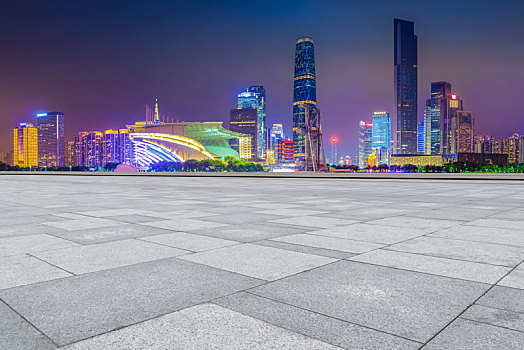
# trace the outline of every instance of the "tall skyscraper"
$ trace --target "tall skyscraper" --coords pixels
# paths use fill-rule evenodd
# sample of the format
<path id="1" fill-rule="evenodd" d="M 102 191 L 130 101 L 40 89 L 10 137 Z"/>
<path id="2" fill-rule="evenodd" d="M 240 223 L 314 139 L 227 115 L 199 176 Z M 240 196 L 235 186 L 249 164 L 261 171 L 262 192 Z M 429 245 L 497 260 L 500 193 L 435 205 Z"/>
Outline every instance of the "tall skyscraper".
<path id="1" fill-rule="evenodd" d="M 97 167 L 105 165 L 103 154 L 103 133 L 98 131 L 93 131 L 89 132 L 80 132 L 75 139 L 75 161 L 76 165 L 81 165 L 89 167 Z"/>
<path id="2" fill-rule="evenodd" d="M 371 155 L 372 151 L 372 123 L 365 123 L 364 121 L 360 121 L 359 126 L 359 133 L 358 156 L 358 165 L 361 169 L 367 166 L 367 158 Z"/>
<path id="3" fill-rule="evenodd" d="M 273 149 L 276 149 L 279 140 L 283 138 L 284 138 L 283 125 L 281 124 L 273 124 L 272 127 L 270 137 L 271 143 L 270 147 Z"/>
<path id="4" fill-rule="evenodd" d="M 442 127 L 441 132 L 441 150 L 442 154 L 456 153 L 457 147 L 457 138 L 456 140 L 457 132 L 457 121 L 452 120 L 457 117 L 459 111 L 463 111 L 463 102 L 457 94 L 452 93 L 447 96 L 447 110 L 445 114 L 445 118 L 441 117 L 441 123 Z"/>
<path id="5" fill-rule="evenodd" d="M 425 145 L 426 141 L 425 128 L 425 121 L 423 121 L 418 124 L 417 131 L 417 153 L 421 154 L 425 154 Z"/>
<path id="6" fill-rule="evenodd" d="M 31 123 L 20 123 L 13 131 L 13 165 L 21 167 L 38 167 L 38 131 Z"/>
<path id="7" fill-rule="evenodd" d="M 372 125 L 371 134 L 372 132 L 371 141 L 372 142 L 371 149 L 377 149 L 384 148 L 389 149 L 391 140 L 391 120 L 390 113 L 384 112 L 373 112 L 372 117 Z"/>
<path id="8" fill-rule="evenodd" d="M 258 118 L 258 114 L 257 109 L 253 108 L 241 108 L 237 109 L 232 109 L 230 113 L 230 117 L 229 130 L 251 136 L 251 151 L 250 157 L 245 159 L 250 159 L 254 157 L 258 158 L 257 155 L 257 145 L 259 135 L 257 126 Z M 240 151 L 240 144 L 231 144 L 231 147 L 238 152 Z M 239 142 L 238 138 L 230 141 L 233 142 Z"/>
<path id="9" fill-rule="evenodd" d="M 38 163 L 40 167 L 49 167 L 64 166 L 64 114 L 60 112 L 50 112 L 37 114 L 38 142 Z"/>
<path id="10" fill-rule="evenodd" d="M 519 164 L 524 164 L 524 135 L 520 135 L 519 138 Z"/>
<path id="11" fill-rule="evenodd" d="M 73 141 L 65 141 L 64 152 L 64 165 L 67 167 L 71 167 L 75 165 L 75 142 Z"/>
<path id="12" fill-rule="evenodd" d="M 396 117 L 396 122 L 395 153 L 404 154 L 415 154 L 417 150 L 417 44 L 417 37 L 414 33 L 414 22 L 407 21 L 398 19 L 394 19 L 394 55 L 395 77 Z"/>
<path id="13" fill-rule="evenodd" d="M 306 155 L 306 151 L 305 136 L 303 130 L 305 126 L 305 109 L 308 108 L 311 112 L 317 108 L 316 91 L 315 58 L 314 60 L 314 45 L 313 40 L 309 37 L 298 38 L 296 45 L 294 79 L 293 102 L 293 131 L 294 155 L 296 163 L 305 161 Z"/>
<path id="14" fill-rule="evenodd" d="M 238 94 L 238 108 L 255 108 L 257 111 L 257 137 L 252 139 L 255 140 L 256 153 L 253 153 L 259 158 L 263 158 L 266 149 L 268 145 L 265 141 L 266 139 L 266 94 L 264 86 L 250 86 L 247 90 Z"/>

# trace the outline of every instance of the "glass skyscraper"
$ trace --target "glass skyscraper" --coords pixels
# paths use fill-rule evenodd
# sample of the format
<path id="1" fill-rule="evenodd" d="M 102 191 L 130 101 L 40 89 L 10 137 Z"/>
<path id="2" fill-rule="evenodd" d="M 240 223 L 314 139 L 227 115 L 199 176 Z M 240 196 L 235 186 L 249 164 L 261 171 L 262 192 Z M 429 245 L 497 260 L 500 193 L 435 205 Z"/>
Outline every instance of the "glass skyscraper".
<path id="1" fill-rule="evenodd" d="M 267 147 L 266 141 L 266 94 L 264 86 L 250 86 L 247 90 L 238 94 L 238 108 L 253 108 L 257 109 L 257 137 L 252 139 L 256 141 L 255 147 L 256 151 L 253 155 L 257 155 L 258 158 L 263 158 Z"/>
<path id="2" fill-rule="evenodd" d="M 417 150 L 417 47 L 417 37 L 414 33 L 414 22 L 407 21 L 398 19 L 394 19 L 394 55 L 395 77 L 396 117 L 396 130 L 395 145 L 396 153 L 401 154 L 416 154 Z"/>
<path id="3" fill-rule="evenodd" d="M 372 127 L 371 134 L 372 132 L 371 141 L 371 147 L 373 150 L 383 148 L 390 149 L 391 131 L 391 120 L 390 113 L 384 112 L 374 112 L 372 116 Z"/>
<path id="4" fill-rule="evenodd" d="M 363 169 L 367 164 L 367 158 L 371 155 L 372 151 L 372 123 L 365 123 L 364 121 L 360 121 L 359 126 L 359 133 L 358 156 L 358 166 Z"/>
<path id="5" fill-rule="evenodd" d="M 426 144 L 425 139 L 426 141 L 425 128 L 425 121 L 423 121 L 418 124 L 417 131 L 417 153 L 421 154 L 425 154 L 425 148 Z"/>
<path id="6" fill-rule="evenodd" d="M 258 144 L 259 130 L 257 127 L 258 116 L 257 109 L 253 108 L 240 108 L 238 109 L 232 109 L 230 113 L 230 117 L 229 130 L 251 136 L 251 149 L 246 159 L 256 158 L 257 150 L 256 145 Z M 232 139 L 230 142 L 230 146 L 235 150 L 240 153 L 240 139 Z"/>
<path id="7" fill-rule="evenodd" d="M 312 111 L 317 108 L 316 93 L 315 63 L 314 54 L 314 45 L 313 40 L 309 37 L 298 38 L 296 45 L 294 79 L 293 102 L 293 129 L 294 155 L 295 161 L 299 162 L 304 161 L 306 157 L 305 140 L 305 136 L 302 131 L 305 125 L 305 108 L 309 108 Z"/>
<path id="8" fill-rule="evenodd" d="M 38 163 L 39 167 L 49 167 L 64 166 L 64 114 L 59 112 L 51 112 L 47 113 L 37 114 L 38 144 Z"/>
<path id="9" fill-rule="evenodd" d="M 20 123 L 13 131 L 13 165 L 23 167 L 23 168 L 32 166 L 37 167 L 38 165 L 38 131 L 31 123 Z"/>

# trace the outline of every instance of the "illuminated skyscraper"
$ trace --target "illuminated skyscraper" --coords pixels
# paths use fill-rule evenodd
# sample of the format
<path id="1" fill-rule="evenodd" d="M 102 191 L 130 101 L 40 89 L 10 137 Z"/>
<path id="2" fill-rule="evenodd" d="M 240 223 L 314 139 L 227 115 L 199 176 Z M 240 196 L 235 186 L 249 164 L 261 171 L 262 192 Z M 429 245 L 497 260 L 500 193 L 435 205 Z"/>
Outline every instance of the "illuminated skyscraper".
<path id="1" fill-rule="evenodd" d="M 293 141 L 282 138 L 278 141 L 276 149 L 277 149 L 276 156 L 276 162 L 279 163 L 293 163 L 294 159 L 294 152 Z"/>
<path id="2" fill-rule="evenodd" d="M 257 137 L 252 139 L 256 141 L 254 145 L 256 150 L 257 151 L 253 154 L 258 156 L 258 158 L 263 158 L 267 146 L 266 141 L 266 113 L 265 109 L 266 101 L 266 97 L 265 88 L 262 86 L 251 86 L 244 92 L 238 94 L 238 108 L 255 108 L 257 111 Z"/>
<path id="3" fill-rule="evenodd" d="M 293 110 L 293 131 L 294 153 L 295 161 L 304 161 L 306 157 L 305 140 L 305 136 L 300 129 L 305 127 L 305 108 L 309 108 L 311 112 L 317 108 L 316 91 L 315 61 L 314 56 L 314 45 L 313 40 L 309 37 L 303 37 L 296 41 L 295 67 L 294 72 Z"/>
<path id="4" fill-rule="evenodd" d="M 32 124 L 26 123 L 20 123 L 18 127 L 14 128 L 13 133 L 13 151 L 13 165 L 21 167 L 38 167 L 38 130 Z"/>
<path id="5" fill-rule="evenodd" d="M 103 152 L 104 147 L 103 140 L 103 133 L 96 131 L 92 131 L 90 132 L 80 132 L 75 139 L 75 161 L 76 165 L 81 165 L 89 167 L 97 167 L 105 165 L 104 161 Z"/>
<path id="6" fill-rule="evenodd" d="M 371 155 L 372 151 L 372 123 L 365 123 L 364 121 L 360 121 L 359 126 L 359 133 L 358 156 L 358 165 L 361 169 L 367 166 L 367 158 Z"/>
<path id="7" fill-rule="evenodd" d="M 417 129 L 417 153 L 421 154 L 425 154 L 425 142 L 426 144 L 425 137 L 425 121 L 423 121 L 418 124 Z"/>
<path id="8" fill-rule="evenodd" d="M 73 141 L 65 141 L 64 152 L 64 164 L 66 167 L 70 167 L 75 165 L 75 142 Z"/>
<path id="9" fill-rule="evenodd" d="M 283 138 L 284 138 L 283 128 L 283 124 L 273 124 L 270 135 L 271 145 L 270 145 L 272 149 L 276 149 L 279 140 Z"/>
<path id="10" fill-rule="evenodd" d="M 452 131 L 450 153 L 469 153 L 473 152 L 474 148 L 474 119 L 472 113 L 460 110 L 459 109 L 451 119 Z"/>
<path id="11" fill-rule="evenodd" d="M 524 164 L 524 135 L 520 135 L 519 138 L 519 164 Z"/>
<path id="12" fill-rule="evenodd" d="M 457 146 L 456 133 L 457 121 L 454 122 L 453 119 L 456 118 L 459 111 L 463 111 L 463 102 L 457 94 L 452 93 L 446 97 L 447 101 L 447 111 L 444 118 L 441 116 L 441 123 L 442 127 L 441 132 L 441 150 L 442 154 L 456 153 Z"/>
<path id="13" fill-rule="evenodd" d="M 230 113 L 230 117 L 229 130 L 251 136 L 251 151 L 248 159 L 256 157 L 257 153 L 257 149 L 256 147 L 259 135 L 257 127 L 258 116 L 257 109 L 253 108 L 240 108 L 238 109 L 232 109 Z M 239 139 L 232 139 L 230 144 L 232 148 L 239 152 L 240 152 L 240 148 Z M 245 158 L 248 155 L 244 155 Z M 248 142 L 244 140 L 243 142 Z"/>
<path id="14" fill-rule="evenodd" d="M 50 112 L 37 114 L 38 142 L 38 163 L 40 167 L 49 167 L 64 166 L 64 114 L 59 112 Z"/>
<path id="15" fill-rule="evenodd" d="M 402 154 L 415 154 L 417 150 L 417 37 L 414 33 L 414 22 L 407 21 L 398 19 L 394 19 L 394 54 L 395 78 L 396 118 L 395 153 Z"/>
<path id="16" fill-rule="evenodd" d="M 372 142 L 371 149 L 377 149 L 384 148 L 389 149 L 391 140 L 391 118 L 389 113 L 385 112 L 374 112 L 372 115 Z"/>

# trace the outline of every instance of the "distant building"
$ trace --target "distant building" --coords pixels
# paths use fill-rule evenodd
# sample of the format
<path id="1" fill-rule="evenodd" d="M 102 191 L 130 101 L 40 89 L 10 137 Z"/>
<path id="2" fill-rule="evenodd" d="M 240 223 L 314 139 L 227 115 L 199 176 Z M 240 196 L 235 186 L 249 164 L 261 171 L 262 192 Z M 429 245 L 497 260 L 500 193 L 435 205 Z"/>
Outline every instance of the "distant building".
<path id="1" fill-rule="evenodd" d="M 5 163 L 3 164 L 13 165 L 13 152 L 11 151 L 9 152 L 0 152 L 0 162 Z"/>
<path id="2" fill-rule="evenodd" d="M 520 135 L 519 138 L 519 164 L 524 164 L 524 135 Z"/>
<path id="3" fill-rule="evenodd" d="M 271 129 L 270 138 L 271 143 L 269 148 L 274 149 L 276 149 L 279 140 L 283 138 L 284 138 L 283 124 L 273 124 Z"/>
<path id="4" fill-rule="evenodd" d="M 389 149 L 391 141 L 391 118 L 389 113 L 385 112 L 373 112 L 372 117 L 372 135 L 371 139 L 372 145 L 371 144 L 372 149 L 377 149 L 384 148 Z"/>
<path id="5" fill-rule="evenodd" d="M 105 165 L 104 161 L 103 152 L 103 133 L 98 131 L 93 131 L 89 132 L 83 132 L 79 133 L 75 139 L 75 159 L 76 165 L 80 165 L 88 167 L 99 167 Z"/>
<path id="6" fill-rule="evenodd" d="M 229 130 L 251 136 L 251 153 L 250 157 L 244 159 L 250 159 L 254 157 L 258 158 L 257 148 L 259 135 L 257 127 L 258 113 L 257 109 L 253 108 L 242 108 L 238 109 L 232 109 L 230 113 L 230 117 Z M 233 139 L 231 145 L 232 148 L 238 152 L 239 150 L 238 139 Z"/>
<path id="7" fill-rule="evenodd" d="M 37 114 L 38 142 L 38 163 L 40 167 L 51 167 L 64 166 L 64 114 L 60 112 L 50 112 Z"/>
<path id="8" fill-rule="evenodd" d="M 294 148 L 293 141 L 291 140 L 287 140 L 282 138 L 278 141 L 277 145 L 276 162 L 279 163 L 293 163 L 294 161 Z"/>
<path id="9" fill-rule="evenodd" d="M 441 122 L 442 127 L 441 132 L 441 153 L 444 154 L 456 153 L 457 147 L 457 128 L 460 123 L 456 118 L 459 111 L 463 111 L 463 102 L 457 94 L 451 93 L 447 98 L 447 110 L 444 118 Z"/>
<path id="10" fill-rule="evenodd" d="M 252 153 L 253 149 L 252 142 L 252 137 L 248 135 L 244 135 L 246 136 L 239 137 L 237 143 L 238 141 L 238 151 L 240 159 L 248 160 L 252 158 Z"/>
<path id="11" fill-rule="evenodd" d="M 29 123 L 20 123 L 13 131 L 13 166 L 26 167 L 38 167 L 38 129 Z"/>
<path id="12" fill-rule="evenodd" d="M 455 112 L 455 114 L 451 120 L 452 128 L 451 145 L 450 149 L 452 153 L 459 153 L 474 152 L 474 120 L 472 112 L 468 112 L 460 110 Z"/>
<path id="13" fill-rule="evenodd" d="M 359 133 L 358 156 L 358 166 L 361 168 L 365 168 L 367 165 L 367 158 L 371 155 L 372 151 L 372 123 L 365 123 L 364 121 L 360 121 L 359 126 Z"/>
<path id="14" fill-rule="evenodd" d="M 425 122 L 423 121 L 418 124 L 417 131 L 417 153 L 421 154 L 425 154 L 425 148 L 426 144 L 425 135 L 426 130 L 425 129 Z"/>
<path id="15" fill-rule="evenodd" d="M 257 110 L 257 119 L 256 123 L 257 127 L 257 133 L 253 140 L 255 141 L 255 145 L 256 152 L 253 153 L 253 156 L 259 158 L 263 158 L 267 147 L 266 138 L 267 133 L 266 126 L 266 94 L 264 86 L 250 86 L 246 91 L 242 92 L 237 95 L 238 109 L 253 108 Z"/>
<path id="16" fill-rule="evenodd" d="M 75 142 L 73 141 L 65 141 L 64 148 L 64 165 L 67 167 L 71 167 L 75 165 Z"/>
<path id="17" fill-rule="evenodd" d="M 520 163 L 521 155 L 520 156 L 521 147 L 520 142 L 521 138 L 518 133 L 514 133 L 513 135 L 508 138 L 508 145 L 506 154 L 508 154 L 508 163 L 511 164 L 518 164 Z"/>
<path id="18" fill-rule="evenodd" d="M 414 154 L 417 150 L 417 59 L 417 37 L 414 32 L 414 22 L 407 21 L 399 19 L 394 19 L 394 55 L 395 77 L 396 122 L 395 153 L 404 154 Z"/>
<path id="19" fill-rule="evenodd" d="M 499 165 L 503 166 L 508 164 L 507 159 L 508 158 L 506 154 L 487 154 L 473 153 L 467 152 L 469 153 L 455 153 L 444 155 L 392 155 L 390 158 L 390 166 L 402 166 L 410 164 L 417 166 L 442 166 L 446 164 L 460 162 L 467 162 L 471 163 Z"/>

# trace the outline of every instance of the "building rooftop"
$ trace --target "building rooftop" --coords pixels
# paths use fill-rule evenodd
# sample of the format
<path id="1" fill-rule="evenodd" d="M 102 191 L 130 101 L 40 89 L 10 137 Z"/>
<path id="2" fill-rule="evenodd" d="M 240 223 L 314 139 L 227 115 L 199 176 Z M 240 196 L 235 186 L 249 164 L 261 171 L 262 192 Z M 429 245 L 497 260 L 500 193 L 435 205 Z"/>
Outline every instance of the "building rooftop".
<path id="1" fill-rule="evenodd" d="M 520 349 L 524 341 L 524 181 L 511 181 L 402 179 L 218 177 L 0 175 L 0 349 L 15 349 L 255 349 Z"/>

